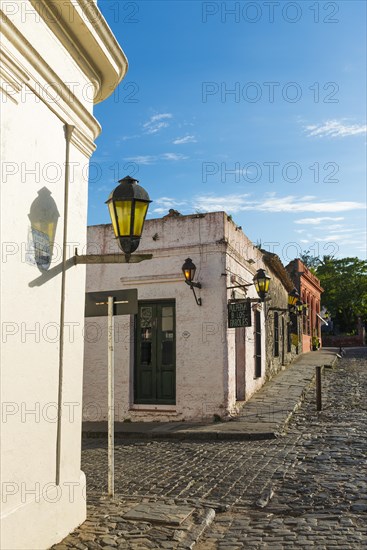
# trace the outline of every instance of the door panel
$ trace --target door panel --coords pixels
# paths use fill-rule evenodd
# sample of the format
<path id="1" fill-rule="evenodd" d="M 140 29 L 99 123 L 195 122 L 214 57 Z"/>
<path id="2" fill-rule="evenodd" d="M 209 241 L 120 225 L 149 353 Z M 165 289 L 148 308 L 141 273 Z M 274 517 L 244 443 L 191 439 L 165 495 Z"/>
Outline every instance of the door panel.
<path id="1" fill-rule="evenodd" d="M 175 398 L 176 381 L 175 370 L 175 302 L 152 302 L 139 304 L 139 311 L 136 326 L 136 353 L 134 387 L 135 403 L 164 404 L 175 404 Z"/>

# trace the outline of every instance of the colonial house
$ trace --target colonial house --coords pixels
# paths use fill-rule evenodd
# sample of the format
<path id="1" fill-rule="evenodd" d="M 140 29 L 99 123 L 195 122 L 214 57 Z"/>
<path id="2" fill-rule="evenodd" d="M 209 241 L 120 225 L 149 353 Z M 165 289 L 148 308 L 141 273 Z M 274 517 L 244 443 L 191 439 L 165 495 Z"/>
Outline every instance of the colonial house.
<path id="1" fill-rule="evenodd" d="M 277 255 L 261 249 L 263 256 L 263 260 L 272 278 L 269 288 L 269 296 L 270 300 L 267 305 L 266 326 L 266 346 L 267 366 L 266 371 L 267 379 L 272 378 L 278 371 L 283 369 L 296 355 L 302 352 L 302 315 L 292 312 L 288 306 L 288 299 L 289 293 L 293 290 L 294 285 L 286 269 Z"/>
<path id="2" fill-rule="evenodd" d="M 303 315 L 302 330 L 302 347 L 304 352 L 311 351 L 318 341 L 319 346 L 322 346 L 321 333 L 321 325 L 324 321 L 320 313 L 321 303 L 321 296 L 323 289 L 320 284 L 320 280 L 310 271 L 300 259 L 295 259 L 286 266 L 286 268 L 294 284 L 305 307 L 305 314 Z"/>
<path id="3" fill-rule="evenodd" d="M 236 412 L 239 405 L 261 387 L 267 379 L 289 362 L 295 353 L 295 347 L 290 344 L 288 316 L 288 292 L 292 285 L 284 268 L 275 267 L 247 237 L 224 211 L 183 216 L 172 210 L 166 217 L 145 221 L 139 253 L 153 255 L 152 259 L 139 263 L 108 265 L 87 265 L 87 292 L 138 289 L 138 315 L 115 316 L 115 419 L 121 421 L 154 420 L 159 421 L 224 419 Z M 88 421 L 107 420 L 107 323 L 104 317 L 87 317 L 85 329 L 85 345 L 83 418 Z M 88 227 L 88 250 L 96 254 L 119 253 L 110 224 Z M 243 301 L 248 300 L 246 326 L 229 328 L 228 301 Z M 270 277 L 271 301 L 260 302 L 252 280 L 259 269 L 266 269 Z M 196 267 L 195 284 L 192 290 L 185 283 L 182 267 L 189 258 Z M 276 344 L 274 334 L 265 328 L 269 324 L 277 327 Z"/>
<path id="4" fill-rule="evenodd" d="M 2 247 L 1 270 L 1 312 L 2 328 L 1 373 L 1 548 L 43 550 L 60 540 L 86 519 L 85 476 L 81 469 L 81 416 L 85 282 L 85 268 L 72 260 L 76 243 L 82 248 L 86 243 L 86 225 L 89 158 L 95 149 L 95 141 L 101 129 L 93 114 L 93 104 L 107 98 L 122 79 L 127 69 L 127 61 L 95 2 L 91 0 L 31 0 L 13 1 L 1 0 L 1 28 L 1 233 Z"/>

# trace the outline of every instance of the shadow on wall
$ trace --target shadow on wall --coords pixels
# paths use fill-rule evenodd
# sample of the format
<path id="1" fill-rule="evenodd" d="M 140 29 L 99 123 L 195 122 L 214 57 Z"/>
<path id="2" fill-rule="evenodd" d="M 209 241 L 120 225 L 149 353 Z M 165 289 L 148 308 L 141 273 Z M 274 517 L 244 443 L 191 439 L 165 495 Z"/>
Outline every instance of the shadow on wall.
<path id="1" fill-rule="evenodd" d="M 51 192 L 46 186 L 38 191 L 38 195 L 31 205 L 28 217 L 31 224 L 29 229 L 27 243 L 26 262 L 32 265 L 36 265 L 41 272 L 47 271 L 51 264 L 54 249 L 54 245 L 57 225 L 60 215 L 55 200 L 51 197 Z"/>

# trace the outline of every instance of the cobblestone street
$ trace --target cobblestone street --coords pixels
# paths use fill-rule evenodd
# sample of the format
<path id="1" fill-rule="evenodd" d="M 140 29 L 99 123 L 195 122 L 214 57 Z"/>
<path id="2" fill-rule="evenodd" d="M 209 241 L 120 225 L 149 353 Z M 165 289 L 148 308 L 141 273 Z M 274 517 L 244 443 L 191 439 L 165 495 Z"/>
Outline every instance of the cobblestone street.
<path id="1" fill-rule="evenodd" d="M 256 548 L 316 547 L 321 548 L 361 548 L 367 546 L 367 482 L 366 478 L 367 420 L 366 389 L 367 385 L 366 348 L 349 350 L 333 369 L 325 369 L 323 377 L 323 411 L 316 414 L 314 387 L 309 391 L 303 404 L 291 419 L 286 433 L 277 439 L 257 441 L 178 442 L 154 441 L 117 443 L 115 458 L 115 481 L 118 500 L 112 505 L 96 496 L 106 492 L 107 462 L 105 439 L 88 440 L 83 451 L 82 467 L 87 476 L 89 500 L 89 521 L 55 548 L 95 549 L 100 548 L 192 548 L 195 540 L 202 531 L 201 525 L 209 525 L 195 546 L 197 550 Z M 179 529 L 145 523 L 132 524 L 119 517 L 138 502 L 154 502 L 193 507 L 195 511 L 190 525 L 182 525 Z M 214 521 L 208 520 L 208 508 L 216 512 Z M 185 537 L 185 530 L 197 536 Z"/>

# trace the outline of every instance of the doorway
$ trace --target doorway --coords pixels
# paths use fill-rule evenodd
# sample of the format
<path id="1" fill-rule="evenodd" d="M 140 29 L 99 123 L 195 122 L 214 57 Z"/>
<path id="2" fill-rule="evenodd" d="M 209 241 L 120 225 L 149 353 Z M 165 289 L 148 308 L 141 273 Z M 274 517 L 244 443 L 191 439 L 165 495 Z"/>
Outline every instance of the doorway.
<path id="1" fill-rule="evenodd" d="M 134 384 L 134 403 L 139 404 L 175 404 L 176 396 L 176 360 L 175 301 L 156 301 L 154 302 L 139 302 L 135 326 L 135 340 L 136 344 L 135 353 Z"/>

